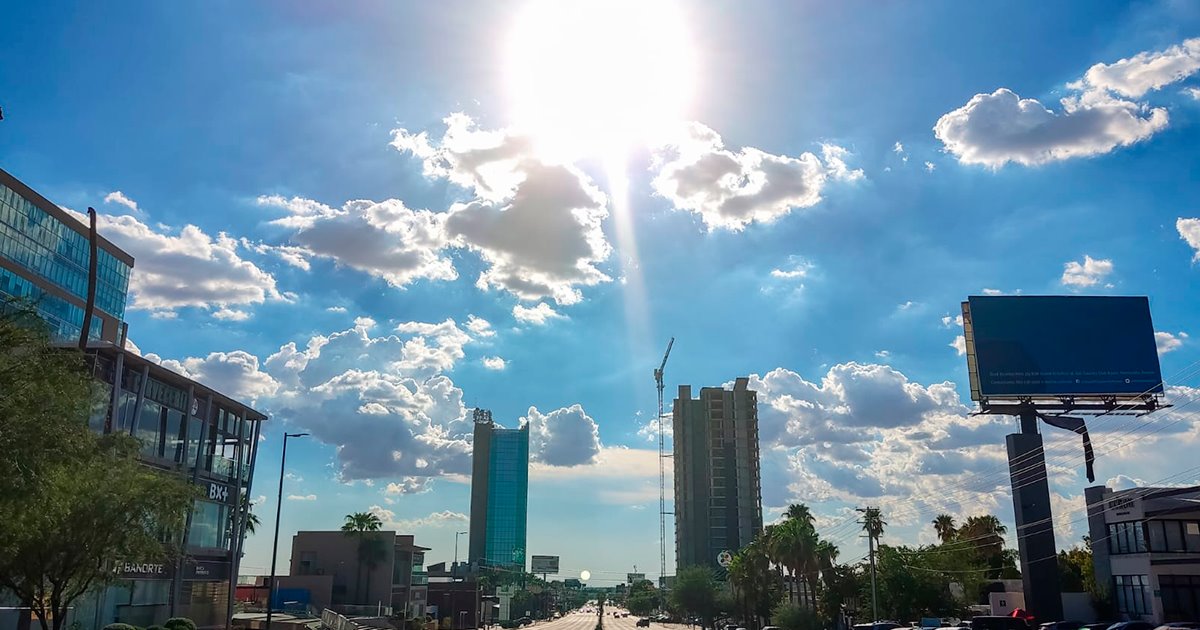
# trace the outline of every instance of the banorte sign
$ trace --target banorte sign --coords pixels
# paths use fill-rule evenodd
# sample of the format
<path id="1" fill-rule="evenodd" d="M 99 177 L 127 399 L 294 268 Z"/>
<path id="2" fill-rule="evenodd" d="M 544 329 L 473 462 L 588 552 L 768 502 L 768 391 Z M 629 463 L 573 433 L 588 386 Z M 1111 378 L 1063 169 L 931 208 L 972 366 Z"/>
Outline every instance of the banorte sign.
<path id="1" fill-rule="evenodd" d="M 152 562 L 118 561 L 114 569 L 114 573 L 117 577 L 125 579 L 171 579 L 174 574 L 174 565 L 166 562 Z"/>

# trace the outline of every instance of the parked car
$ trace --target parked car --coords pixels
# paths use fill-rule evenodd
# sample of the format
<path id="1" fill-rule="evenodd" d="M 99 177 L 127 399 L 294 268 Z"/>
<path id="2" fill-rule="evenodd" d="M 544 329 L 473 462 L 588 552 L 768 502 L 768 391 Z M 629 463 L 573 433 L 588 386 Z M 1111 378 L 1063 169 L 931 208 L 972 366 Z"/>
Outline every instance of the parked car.
<path id="1" fill-rule="evenodd" d="M 1123 621 L 1112 624 L 1107 630 L 1154 630 L 1155 625 L 1149 622 L 1141 621 Z"/>
<path id="2" fill-rule="evenodd" d="M 1079 630 L 1083 627 L 1084 623 L 1080 621 L 1059 621 L 1055 622 L 1048 622 L 1040 624 L 1040 630 Z"/>
<path id="3" fill-rule="evenodd" d="M 516 620 L 518 625 L 522 627 L 524 626 L 531 625 L 534 621 L 529 617 L 521 617 Z"/>
<path id="4" fill-rule="evenodd" d="M 1188 622 L 1183 621 L 1179 622 L 1172 622 L 1159 626 L 1154 630 L 1200 630 L 1200 622 L 1192 621 Z"/>
<path id="5" fill-rule="evenodd" d="M 635 625 L 638 627 L 650 627 L 650 618 L 639 618 Z"/>
<path id="6" fill-rule="evenodd" d="M 900 623 L 889 621 L 881 621 L 873 623 L 864 623 L 853 625 L 854 630 L 894 630 L 901 627 Z"/>
<path id="7" fill-rule="evenodd" d="M 1084 624 L 1081 628 L 1081 630 L 1107 630 L 1117 622 L 1106 621 L 1108 622 L 1100 622 Z M 1150 628 L 1140 629 L 1143 630 L 1150 630 Z"/>
<path id="8" fill-rule="evenodd" d="M 1029 630 L 1029 624 L 1023 619 L 1017 617 L 999 616 L 977 616 L 972 618 L 970 624 L 971 630 Z"/>

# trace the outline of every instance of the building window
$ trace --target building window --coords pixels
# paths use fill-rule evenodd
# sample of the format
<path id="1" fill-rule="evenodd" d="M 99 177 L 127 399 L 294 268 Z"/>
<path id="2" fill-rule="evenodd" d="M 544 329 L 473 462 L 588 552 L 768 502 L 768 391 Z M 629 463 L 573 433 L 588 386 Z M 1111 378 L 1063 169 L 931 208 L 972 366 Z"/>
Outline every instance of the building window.
<path id="1" fill-rule="evenodd" d="M 1175 553 L 1186 552 L 1195 553 L 1200 552 L 1200 522 L 1194 521 L 1168 520 L 1151 520 L 1146 522 L 1146 527 L 1148 531 L 1149 550 L 1153 552 L 1168 553 Z"/>
<path id="2" fill-rule="evenodd" d="M 1130 615 L 1140 615 L 1149 614 L 1149 607 L 1147 602 L 1146 593 L 1148 583 L 1147 576 L 1141 575 L 1127 575 L 1125 576 L 1114 576 L 1115 587 L 1114 592 L 1117 602 L 1118 611 Z"/>
<path id="3" fill-rule="evenodd" d="M 1143 553 L 1147 551 L 1145 532 L 1141 522 L 1121 522 L 1108 524 L 1110 553 L 1114 555 L 1136 553 Z"/>
<path id="4" fill-rule="evenodd" d="M 227 505 L 208 501 L 196 501 L 193 511 L 192 521 L 188 539 L 188 546 L 210 548 L 225 548 L 227 541 L 229 510 Z"/>
<path id="5" fill-rule="evenodd" d="M 1200 618 L 1200 575 L 1159 575 L 1158 580 L 1163 606 L 1164 622 L 1192 620 Z"/>

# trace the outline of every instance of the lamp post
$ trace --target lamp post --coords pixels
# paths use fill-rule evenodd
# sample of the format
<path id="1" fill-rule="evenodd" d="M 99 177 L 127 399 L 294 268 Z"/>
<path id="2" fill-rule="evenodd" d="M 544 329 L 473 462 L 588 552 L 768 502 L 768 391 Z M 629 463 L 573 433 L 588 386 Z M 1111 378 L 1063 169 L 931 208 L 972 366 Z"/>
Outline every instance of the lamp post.
<path id="1" fill-rule="evenodd" d="M 468 533 L 466 530 L 462 532 L 456 532 L 455 537 L 455 545 L 454 562 L 452 566 L 456 566 L 458 562 L 458 544 L 459 536 L 464 535 Z"/>
<path id="2" fill-rule="evenodd" d="M 286 466 L 286 457 L 287 441 L 289 437 L 304 437 L 310 435 L 306 433 L 298 433 L 290 434 L 285 432 L 283 441 L 279 487 L 277 499 L 277 510 L 275 524 L 272 556 L 265 626 L 267 630 L 271 628 L 273 601 L 276 590 L 276 573 L 278 542 L 285 470 Z"/>

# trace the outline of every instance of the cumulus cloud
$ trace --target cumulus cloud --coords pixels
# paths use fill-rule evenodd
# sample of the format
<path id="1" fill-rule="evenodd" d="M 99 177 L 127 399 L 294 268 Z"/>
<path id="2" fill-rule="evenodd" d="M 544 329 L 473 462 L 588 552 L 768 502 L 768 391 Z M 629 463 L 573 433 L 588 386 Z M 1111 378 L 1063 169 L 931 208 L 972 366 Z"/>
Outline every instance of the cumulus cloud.
<path id="1" fill-rule="evenodd" d="M 395 287 L 403 287 L 418 279 L 454 280 L 457 274 L 450 260 L 441 254 L 448 243 L 445 227 L 445 216 L 425 210 L 410 210 L 400 200 L 390 199 L 380 202 L 361 200 L 348 201 L 337 209 L 312 200 L 296 197 L 289 199 L 273 195 L 258 197 L 259 205 L 284 209 L 289 215 L 275 220 L 273 224 L 292 230 L 290 239 L 294 246 L 289 252 L 302 258 L 321 257 L 381 279 Z"/>
<path id="2" fill-rule="evenodd" d="M 489 322 L 472 314 L 468 316 L 465 326 L 469 330 L 478 338 L 485 338 L 494 336 L 495 332 Z"/>
<path id="3" fill-rule="evenodd" d="M 227 321 L 244 321 L 250 318 L 250 314 L 244 310 L 231 309 L 227 307 L 223 307 L 212 313 L 214 318 Z"/>
<path id="4" fill-rule="evenodd" d="M 237 350 L 230 352 L 213 352 L 203 358 L 187 358 L 181 361 L 169 359 L 160 361 L 162 366 L 201 383 L 235 400 L 250 402 L 274 395 L 279 387 L 279 383 L 270 375 L 261 370 L 258 357 L 242 350 Z"/>
<path id="5" fill-rule="evenodd" d="M 1200 218 L 1183 218 L 1177 218 L 1176 227 L 1181 238 L 1195 251 L 1193 258 L 1193 262 L 1200 262 Z"/>
<path id="6" fill-rule="evenodd" d="M 274 416 L 309 430 L 315 438 L 336 447 L 338 473 L 344 480 L 365 479 L 425 478 L 469 472 L 471 424 L 462 401 L 463 393 L 444 373 L 464 357 L 463 346 L 472 340 L 452 319 L 439 323 L 409 322 L 398 325 L 393 334 L 375 334 L 376 323 L 368 318 L 358 318 L 351 328 L 327 335 L 312 336 L 303 347 L 288 342 L 266 360 L 266 368 L 281 385 L 273 400 Z M 411 487 L 419 482 L 401 480 L 401 487 Z"/>
<path id="7" fill-rule="evenodd" d="M 998 168 L 1010 162 L 1031 166 L 1078 157 L 1095 156 L 1145 139 L 1167 126 L 1167 110 L 1160 108 L 1152 108 L 1096 93 L 1063 98 L 1061 113 L 1055 113 L 1035 99 L 1023 99 L 1007 88 L 1000 88 L 990 94 L 977 94 L 967 104 L 942 116 L 934 127 L 935 135 L 960 162 Z"/>
<path id="8" fill-rule="evenodd" d="M 135 258 L 136 264 L 130 276 L 131 309 L 152 310 L 157 316 L 174 317 L 176 308 L 195 307 L 221 312 L 231 307 L 263 303 L 267 300 L 281 300 L 287 298 L 277 290 L 275 278 L 241 256 L 238 241 L 222 232 L 214 238 L 197 226 L 187 225 L 175 235 L 167 228 L 155 229 L 131 215 L 115 215 L 98 214 L 97 225 L 103 235 Z M 122 195 L 119 204 L 128 207 L 137 205 Z"/>
<path id="9" fill-rule="evenodd" d="M 1132 489 L 1145 486 L 1146 482 L 1140 479 L 1130 477 L 1123 474 L 1119 474 L 1114 477 L 1107 479 L 1104 485 L 1115 491 Z"/>
<path id="10" fill-rule="evenodd" d="M 1098 63 L 1089 68 L 1082 79 L 1070 86 L 1079 89 L 1107 90 L 1130 98 L 1140 98 L 1148 92 L 1158 90 L 1165 86 L 1182 80 L 1200 71 L 1200 38 L 1193 38 L 1160 51 L 1145 51 L 1110 64 Z"/>
<path id="11" fill-rule="evenodd" d="M 489 357 L 485 357 L 481 360 L 483 365 L 486 369 L 500 371 L 506 369 L 507 363 L 503 358 L 496 356 L 491 356 Z"/>
<path id="12" fill-rule="evenodd" d="M 1064 271 L 1061 278 L 1062 285 L 1077 287 L 1091 287 L 1106 279 L 1114 271 L 1114 265 L 1110 259 L 1094 259 L 1086 254 L 1083 262 L 1071 261 L 1064 264 Z"/>
<path id="13" fill-rule="evenodd" d="M 429 490 L 431 480 L 426 477 L 409 476 L 401 478 L 398 482 L 389 482 L 386 487 L 384 493 L 391 496 L 423 493 Z"/>
<path id="14" fill-rule="evenodd" d="M 601 446 L 597 424 L 584 410 L 581 405 L 576 404 L 566 408 L 562 408 L 543 414 L 535 407 L 530 407 L 522 421 L 529 424 L 531 459 L 553 466 L 576 466 L 593 463 L 600 452 Z"/>
<path id="15" fill-rule="evenodd" d="M 654 192 L 678 208 L 698 213 L 711 231 L 718 228 L 740 231 L 753 222 L 770 223 L 798 208 L 809 208 L 822 200 L 821 194 L 829 180 L 853 181 L 863 178 L 862 169 L 850 169 L 845 161 L 849 151 L 839 146 L 828 144 L 822 146 L 823 159 L 808 151 L 798 156 L 774 155 L 749 146 L 735 151 L 726 148 L 720 135 L 702 124 L 693 122 L 686 126 L 674 140 L 654 150 L 652 167 Z"/>
<path id="16" fill-rule="evenodd" d="M 123 192 L 118 190 L 108 193 L 103 199 L 105 203 L 113 203 L 127 207 L 129 209 L 135 213 L 140 213 L 141 211 L 135 201 L 127 197 Z"/>
<path id="17" fill-rule="evenodd" d="M 378 505 L 370 505 L 368 511 L 378 516 L 383 523 L 384 529 L 406 532 L 418 529 L 445 527 L 469 522 L 469 517 L 465 514 L 448 510 L 432 513 L 425 517 L 410 519 L 398 519 L 395 512 Z"/>
<path id="18" fill-rule="evenodd" d="M 1184 331 L 1177 334 L 1173 334 L 1169 332 L 1156 331 L 1154 335 L 1156 343 L 1157 351 L 1160 356 L 1173 351 L 1179 348 L 1183 345 L 1183 341 L 1189 337 Z"/>
<path id="19" fill-rule="evenodd" d="M 952 326 L 963 327 L 963 318 L 961 314 L 958 314 L 954 316 L 946 315 L 941 318 L 941 323 L 944 328 L 949 328 Z"/>
<path id="20" fill-rule="evenodd" d="M 515 305 L 512 312 L 515 319 L 520 322 L 538 325 L 544 325 L 550 320 L 565 317 L 546 303 L 542 302 L 533 307 L 526 307 L 519 304 Z"/>
<path id="21" fill-rule="evenodd" d="M 292 501 L 317 501 L 317 495 L 313 494 L 301 495 L 297 495 L 293 494 L 286 496 L 287 500 Z"/>
<path id="22" fill-rule="evenodd" d="M 950 347 L 954 348 L 959 356 L 964 356 L 966 353 L 966 344 L 964 335 L 957 335 L 949 345 Z"/>
<path id="23" fill-rule="evenodd" d="M 488 265 L 476 282 L 481 289 L 498 288 L 527 301 L 550 299 L 561 305 L 577 303 L 582 297 L 580 288 L 611 281 L 598 267 L 612 252 L 601 227 L 607 215 L 607 198 L 583 172 L 573 166 L 547 163 L 537 157 L 528 138 L 507 130 L 490 131 L 479 129 L 467 115 L 455 114 L 445 118 L 446 132 L 436 143 L 424 132 L 415 134 L 400 128 L 393 132 L 393 147 L 422 159 L 426 176 L 446 179 L 475 193 L 475 200 L 454 205 L 445 215 L 445 232 L 453 244 L 476 252 Z"/>

